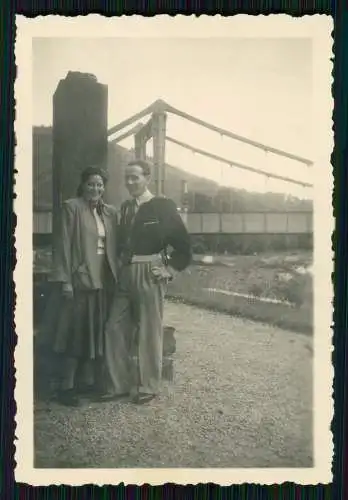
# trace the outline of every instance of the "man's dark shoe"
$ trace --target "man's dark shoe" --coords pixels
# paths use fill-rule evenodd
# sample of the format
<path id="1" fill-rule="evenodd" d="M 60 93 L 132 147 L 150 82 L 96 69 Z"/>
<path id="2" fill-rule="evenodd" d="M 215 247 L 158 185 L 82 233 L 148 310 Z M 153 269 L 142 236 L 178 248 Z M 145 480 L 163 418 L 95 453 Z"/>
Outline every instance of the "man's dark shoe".
<path id="1" fill-rule="evenodd" d="M 114 401 L 125 398 L 129 396 L 129 393 L 116 394 L 108 393 L 103 393 L 105 394 L 100 394 L 96 395 L 95 399 L 93 399 L 97 402 L 105 402 Z"/>
<path id="2" fill-rule="evenodd" d="M 155 394 L 151 394 L 139 393 L 132 399 L 133 403 L 141 405 L 144 404 L 151 402 L 156 396 Z"/>

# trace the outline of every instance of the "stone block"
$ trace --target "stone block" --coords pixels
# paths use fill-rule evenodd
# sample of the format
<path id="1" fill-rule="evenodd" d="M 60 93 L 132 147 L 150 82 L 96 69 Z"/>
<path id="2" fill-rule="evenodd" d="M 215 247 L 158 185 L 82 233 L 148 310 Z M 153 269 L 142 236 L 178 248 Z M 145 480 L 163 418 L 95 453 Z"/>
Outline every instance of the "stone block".
<path id="1" fill-rule="evenodd" d="M 162 372 L 162 376 L 164 380 L 172 381 L 174 377 L 174 361 L 172 356 L 176 351 L 175 328 L 170 326 L 165 326 L 163 330 L 163 353 Z"/>
<path id="2" fill-rule="evenodd" d="M 175 333 L 175 328 L 170 326 L 165 326 L 163 329 L 163 356 L 173 355 L 176 351 L 176 341 L 174 333 Z"/>
<path id="3" fill-rule="evenodd" d="M 165 357 L 163 358 L 162 371 L 162 376 L 164 380 L 172 381 L 174 377 L 174 362 L 172 358 L 170 357 Z"/>

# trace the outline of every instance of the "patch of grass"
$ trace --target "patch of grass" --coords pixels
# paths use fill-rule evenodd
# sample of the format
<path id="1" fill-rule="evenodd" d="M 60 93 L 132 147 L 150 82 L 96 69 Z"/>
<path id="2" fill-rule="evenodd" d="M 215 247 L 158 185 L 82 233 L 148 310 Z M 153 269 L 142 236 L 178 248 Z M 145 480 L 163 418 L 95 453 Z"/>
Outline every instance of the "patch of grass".
<path id="1" fill-rule="evenodd" d="M 289 280 L 284 280 L 276 279 L 272 285 L 272 290 L 275 296 L 282 300 L 283 300 L 292 304 L 298 308 L 308 306 L 312 307 L 313 295 L 313 281 L 311 275 L 307 274 L 303 275 L 293 274 Z"/>
<path id="2" fill-rule="evenodd" d="M 167 296 L 172 300 L 177 300 L 197 306 L 272 324 L 288 329 L 292 329 L 300 332 L 311 333 L 313 326 L 313 302 L 312 279 L 310 274 L 298 274 L 295 268 L 306 267 L 311 264 L 311 255 L 307 253 L 292 255 L 286 254 L 276 255 L 216 257 L 214 264 L 203 265 L 198 256 L 192 266 L 184 272 L 178 275 L 174 282 L 169 285 Z M 254 296 L 249 298 L 222 294 L 219 290 Z M 255 299 L 275 299 L 284 303 L 276 304 Z M 216 292 L 207 289 L 217 290 Z"/>
<path id="3" fill-rule="evenodd" d="M 312 320 L 312 310 L 308 308 L 294 308 L 282 304 L 264 303 L 251 299 L 247 299 L 243 297 L 236 297 L 200 290 L 189 294 L 182 291 L 174 290 L 170 290 L 167 295 L 168 299 L 175 302 L 180 302 L 218 312 L 224 313 L 243 318 L 247 318 L 264 323 L 268 323 L 281 328 L 307 334 L 312 334 L 313 329 Z"/>
<path id="4" fill-rule="evenodd" d="M 173 300 L 178 299 L 189 304 L 276 325 L 285 328 L 307 333 L 312 331 L 313 301 L 312 278 L 310 274 L 299 274 L 296 269 L 309 267 L 312 262 L 312 253 L 307 251 L 267 253 L 256 255 L 213 255 L 213 263 L 203 263 L 204 255 L 195 255 L 193 263 L 187 270 L 179 274 L 175 280 L 168 286 L 168 297 Z M 45 271 L 49 268 L 50 256 L 49 248 L 38 249 L 35 256 L 35 268 L 37 272 Z M 289 304 L 275 304 L 229 295 L 207 291 L 208 288 L 250 295 L 263 299 L 275 299 Z"/>

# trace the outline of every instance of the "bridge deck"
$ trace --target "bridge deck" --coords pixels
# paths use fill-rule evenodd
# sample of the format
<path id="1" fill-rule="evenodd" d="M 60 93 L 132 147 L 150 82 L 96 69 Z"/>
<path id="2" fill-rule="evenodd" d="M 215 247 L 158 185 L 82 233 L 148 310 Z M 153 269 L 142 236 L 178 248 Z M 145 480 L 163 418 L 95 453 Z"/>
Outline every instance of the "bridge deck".
<path id="1" fill-rule="evenodd" d="M 225 213 L 221 214 L 217 213 L 195 213 L 181 214 L 187 225 L 188 229 L 191 234 L 214 234 L 218 233 L 231 234 L 306 234 L 313 232 L 313 214 L 310 212 L 256 212 L 252 213 Z M 34 212 L 33 225 L 33 230 L 34 234 L 50 234 L 52 230 L 52 215 L 50 211 L 41 211 L 39 212 Z"/>

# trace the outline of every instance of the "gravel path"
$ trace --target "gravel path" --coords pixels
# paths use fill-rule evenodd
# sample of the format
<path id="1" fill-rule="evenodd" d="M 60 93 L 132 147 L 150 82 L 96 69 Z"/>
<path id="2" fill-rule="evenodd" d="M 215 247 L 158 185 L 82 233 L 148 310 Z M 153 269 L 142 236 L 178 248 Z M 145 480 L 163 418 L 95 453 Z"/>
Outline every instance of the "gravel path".
<path id="1" fill-rule="evenodd" d="M 264 325 L 180 304 L 166 303 L 166 324 L 176 326 L 177 350 L 175 358 L 175 381 L 164 385 L 162 396 L 153 405 L 140 407 L 127 402 L 119 403 L 113 402 L 100 405 L 87 402 L 81 409 L 67 409 L 50 402 L 37 402 L 35 412 L 35 427 L 36 467 L 60 468 L 99 467 L 103 468 L 136 467 L 312 467 L 312 342 L 310 337 Z"/>

